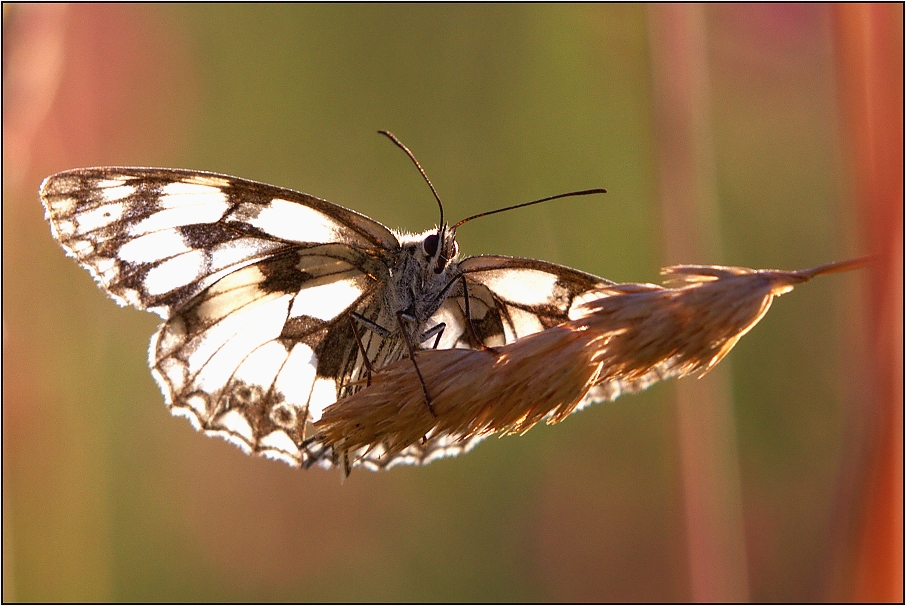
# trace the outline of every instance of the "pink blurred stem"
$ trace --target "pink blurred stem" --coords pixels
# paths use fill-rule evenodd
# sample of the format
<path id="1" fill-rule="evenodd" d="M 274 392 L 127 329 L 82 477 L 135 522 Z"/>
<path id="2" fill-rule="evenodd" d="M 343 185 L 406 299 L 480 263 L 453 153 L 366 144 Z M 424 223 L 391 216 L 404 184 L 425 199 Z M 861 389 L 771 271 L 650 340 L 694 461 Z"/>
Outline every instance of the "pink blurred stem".
<path id="1" fill-rule="evenodd" d="M 648 7 L 656 138 L 665 256 L 666 264 L 720 262 L 720 230 L 714 187 L 704 8 L 698 4 L 656 4 Z M 741 602 L 749 599 L 748 579 L 735 425 L 732 408 L 729 367 L 726 361 L 700 380 L 682 380 L 675 383 L 676 409 L 686 527 L 686 538 L 693 602 Z"/>

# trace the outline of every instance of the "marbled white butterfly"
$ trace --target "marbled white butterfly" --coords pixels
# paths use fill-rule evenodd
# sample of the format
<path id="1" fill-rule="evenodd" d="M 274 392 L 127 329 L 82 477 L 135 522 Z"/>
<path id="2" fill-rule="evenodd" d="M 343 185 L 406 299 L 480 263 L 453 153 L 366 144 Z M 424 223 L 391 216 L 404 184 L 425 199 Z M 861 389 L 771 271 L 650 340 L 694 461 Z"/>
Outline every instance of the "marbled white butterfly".
<path id="1" fill-rule="evenodd" d="M 182 169 L 100 167 L 69 170 L 46 178 L 39 189 L 54 236 L 116 302 L 157 313 L 165 320 L 150 342 L 149 364 L 173 414 L 187 417 L 197 429 L 226 438 L 243 449 L 305 467 L 338 465 L 340 457 L 309 439 L 323 408 L 359 389 L 371 370 L 409 355 L 410 347 L 469 348 L 500 345 L 567 320 L 586 292 L 611 283 L 592 275 L 539 260 L 494 256 L 458 257 L 455 228 L 445 224 L 417 235 L 393 231 L 358 213 L 307 194 L 234 177 Z M 380 447 L 352 456 L 353 463 L 377 470 L 400 462 L 421 463 L 468 449 L 470 441 L 448 436 L 429 437 L 393 457 L 383 457 Z"/>

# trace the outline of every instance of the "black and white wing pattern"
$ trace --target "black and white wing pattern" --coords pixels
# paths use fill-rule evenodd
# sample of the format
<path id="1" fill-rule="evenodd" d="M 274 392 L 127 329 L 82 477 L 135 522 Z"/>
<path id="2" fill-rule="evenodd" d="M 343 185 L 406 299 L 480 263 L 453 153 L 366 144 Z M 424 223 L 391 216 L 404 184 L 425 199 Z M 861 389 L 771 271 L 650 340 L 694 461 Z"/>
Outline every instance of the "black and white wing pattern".
<path id="1" fill-rule="evenodd" d="M 397 233 L 360 214 L 312 196 L 269 185 L 212 173 L 175 169 L 105 167 L 70 170 L 47 178 L 39 189 L 54 236 L 118 303 L 156 312 L 165 320 L 151 341 L 148 361 L 172 413 L 187 417 L 199 430 L 226 438 L 246 450 L 302 466 L 338 464 L 339 456 L 309 439 L 323 408 L 361 387 L 369 362 L 374 369 L 409 355 L 406 342 L 430 347 L 421 334 L 440 334 L 440 347 L 476 347 L 466 321 L 466 296 L 476 335 L 485 345 L 498 345 L 565 320 L 584 293 L 609 282 L 588 274 L 539 261 L 501 257 L 473 257 L 457 263 L 453 231 L 445 225 L 417 236 Z M 468 449 L 473 441 L 439 437 L 411 447 L 391 459 L 375 448 L 352 461 L 373 469 L 401 463 L 421 463 Z"/>
<path id="2" fill-rule="evenodd" d="M 466 295 L 469 301 L 469 313 L 476 335 L 485 346 L 493 347 L 510 343 L 516 339 L 554 326 L 576 317 L 580 305 L 587 300 L 585 295 L 613 282 L 564 266 L 533 259 L 486 255 L 467 258 L 458 263 L 459 272 L 465 276 L 467 289 L 456 289 L 437 312 L 437 317 L 454 327 L 442 342 L 442 347 L 449 348 L 457 347 L 474 348 L 478 346 L 467 327 L 466 316 Z"/>

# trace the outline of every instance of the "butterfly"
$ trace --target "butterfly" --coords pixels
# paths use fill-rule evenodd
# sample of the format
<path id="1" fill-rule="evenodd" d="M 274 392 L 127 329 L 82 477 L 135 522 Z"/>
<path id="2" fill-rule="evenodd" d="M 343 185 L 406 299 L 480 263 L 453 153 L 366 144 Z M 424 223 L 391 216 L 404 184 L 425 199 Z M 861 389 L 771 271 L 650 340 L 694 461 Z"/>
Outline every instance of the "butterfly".
<path id="1" fill-rule="evenodd" d="M 54 236 L 116 302 L 159 314 L 165 320 L 151 339 L 148 363 L 172 413 L 189 419 L 196 429 L 227 439 L 249 453 L 257 453 L 301 467 L 339 465 L 340 456 L 310 437 L 323 408 L 367 385 L 371 371 L 407 356 L 416 348 L 477 348 L 497 346 L 566 321 L 587 293 L 611 282 L 584 272 L 537 260 L 499 256 L 476 256 L 459 259 L 454 227 L 445 223 L 417 235 L 394 231 L 363 215 L 313 196 L 258 182 L 213 173 L 179 169 L 102 167 L 69 170 L 45 178 L 39 191 Z M 423 463 L 470 449 L 474 439 L 433 435 L 388 458 L 379 447 L 352 456 L 352 464 L 376 470 L 401 463 Z"/>

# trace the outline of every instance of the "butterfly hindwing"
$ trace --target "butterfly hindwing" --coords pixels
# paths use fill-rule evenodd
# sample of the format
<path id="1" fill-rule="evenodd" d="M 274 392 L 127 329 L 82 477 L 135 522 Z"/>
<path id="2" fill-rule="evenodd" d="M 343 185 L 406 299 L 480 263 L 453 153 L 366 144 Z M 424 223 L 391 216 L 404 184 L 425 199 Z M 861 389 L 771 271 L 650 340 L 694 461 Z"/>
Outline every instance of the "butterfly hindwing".
<path id="1" fill-rule="evenodd" d="M 163 325 L 153 339 L 149 355 L 153 372 L 175 414 L 186 416 L 199 428 L 231 439 L 245 449 L 275 456 L 296 464 L 307 463 L 299 446 L 305 438 L 307 421 L 318 418 L 322 409 L 336 400 L 342 387 L 358 377 L 346 362 L 354 342 L 348 338 L 334 348 L 324 348 L 334 334 L 345 334 L 348 327 L 347 309 L 368 309 L 375 299 L 376 282 L 342 257 L 343 247 L 318 247 L 319 253 L 310 254 L 311 249 L 294 250 L 253 263 L 223 277 L 181 309 Z M 305 271 L 299 269 L 301 258 L 309 264 Z"/>

